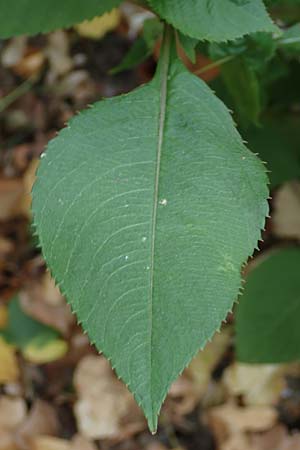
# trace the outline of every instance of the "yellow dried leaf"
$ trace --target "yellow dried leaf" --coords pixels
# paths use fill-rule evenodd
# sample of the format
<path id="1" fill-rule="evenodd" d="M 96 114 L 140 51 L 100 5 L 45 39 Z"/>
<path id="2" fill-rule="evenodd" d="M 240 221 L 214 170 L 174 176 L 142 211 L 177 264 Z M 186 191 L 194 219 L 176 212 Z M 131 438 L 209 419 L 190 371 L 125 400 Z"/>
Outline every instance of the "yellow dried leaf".
<path id="1" fill-rule="evenodd" d="M 238 396 L 242 395 L 244 399 L 245 404 L 250 405 L 272 405 L 277 402 L 281 393 L 285 386 L 284 374 L 286 373 L 287 369 L 285 365 L 267 364 L 258 364 L 260 365 L 251 364 L 235 363 L 225 370 L 223 378 L 224 383 L 228 391 L 229 395 Z"/>
<path id="2" fill-rule="evenodd" d="M 36 364 L 44 364 L 52 362 L 57 360 L 61 358 L 66 354 L 68 350 L 68 346 L 65 341 L 60 339 L 56 339 L 42 346 L 38 345 L 35 341 L 30 342 L 22 351 L 24 358 L 29 361 Z"/>
<path id="3" fill-rule="evenodd" d="M 6 343 L 4 339 L 0 336 L 0 383 L 5 383 L 14 382 L 18 379 L 19 375 L 19 369 L 16 356 L 15 350 L 13 346 Z"/>
<path id="4" fill-rule="evenodd" d="M 32 444 L 31 446 L 32 450 L 71 450 L 71 445 L 68 441 L 61 439 L 53 437 L 47 436 L 37 436 L 32 440 Z"/>
<path id="5" fill-rule="evenodd" d="M 114 9 L 110 12 L 106 13 L 100 17 L 96 17 L 90 21 L 85 21 L 75 26 L 76 31 L 82 36 L 88 38 L 97 40 L 102 38 L 104 36 L 109 32 L 113 30 L 119 25 L 121 18 L 121 14 L 119 9 Z"/>

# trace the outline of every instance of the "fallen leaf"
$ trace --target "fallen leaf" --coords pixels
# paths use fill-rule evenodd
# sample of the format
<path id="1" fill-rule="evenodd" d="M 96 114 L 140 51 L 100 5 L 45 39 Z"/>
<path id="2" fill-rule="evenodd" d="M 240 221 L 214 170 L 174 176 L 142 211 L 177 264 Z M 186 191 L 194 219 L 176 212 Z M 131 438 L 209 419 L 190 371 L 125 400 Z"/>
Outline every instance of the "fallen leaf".
<path id="1" fill-rule="evenodd" d="M 0 239 L 0 256 L 1 260 L 2 258 L 5 259 L 13 250 L 13 243 L 9 240 L 1 236 Z"/>
<path id="2" fill-rule="evenodd" d="M 36 159 L 32 160 L 27 169 L 23 177 L 23 195 L 21 199 L 20 200 L 20 212 L 24 214 L 26 216 L 30 218 L 31 218 L 31 193 L 32 189 L 35 179 L 35 174 L 39 163 L 39 159 Z"/>
<path id="3" fill-rule="evenodd" d="M 51 405 L 44 401 L 37 399 L 33 405 L 26 419 L 19 428 L 17 433 L 16 440 L 20 449 L 25 450 L 31 450 L 31 442 L 36 436 L 47 435 L 47 436 L 56 435 L 59 429 L 59 425 L 55 409 Z"/>
<path id="4" fill-rule="evenodd" d="M 14 72 L 18 75 L 22 77 L 27 79 L 31 78 L 33 79 L 37 77 L 40 73 L 44 65 L 45 61 L 45 56 L 42 50 L 32 48 L 34 49 L 28 49 L 23 57 L 13 68 Z"/>
<path id="5" fill-rule="evenodd" d="M 78 399 L 74 408 L 79 430 L 82 435 L 92 439 L 113 438 L 117 438 L 131 428 L 134 424 L 138 424 L 138 428 L 143 427 L 145 422 L 142 417 L 141 412 L 135 403 L 133 397 L 126 388 L 115 376 L 108 362 L 105 358 L 98 356 L 87 356 L 82 359 L 78 365 L 74 375 L 74 384 L 78 395 Z"/>
<path id="6" fill-rule="evenodd" d="M 73 450 L 73 448 L 70 443 L 70 442 L 65 440 L 54 437 L 48 436 L 38 436 L 32 439 L 31 447 L 31 450 Z"/>
<path id="7" fill-rule="evenodd" d="M 208 411 L 207 416 L 208 421 L 220 446 L 231 440 L 233 436 L 242 434 L 246 432 L 261 432 L 270 429 L 276 424 L 277 418 L 277 413 L 275 408 L 259 406 L 240 407 L 229 403 L 221 406 L 212 408 Z M 239 450 L 244 450 L 242 446 Z"/>
<path id="8" fill-rule="evenodd" d="M 184 374 L 176 380 L 172 385 L 170 389 L 165 407 L 172 416 L 182 416 L 186 415 L 190 413 L 194 410 L 196 406 L 199 401 L 199 397 L 195 389 L 193 381 Z M 174 403 L 171 407 L 171 400 Z"/>
<path id="9" fill-rule="evenodd" d="M 38 160 L 34 159 L 29 165 L 23 177 L 15 178 L 0 178 L 0 220 L 7 220 L 18 215 L 23 215 L 29 218 L 31 217 L 31 191 L 35 178 L 35 174 L 38 164 Z"/>
<path id="10" fill-rule="evenodd" d="M 97 448 L 93 442 L 82 436 L 78 434 L 72 439 L 71 446 L 71 450 L 97 450 Z"/>
<path id="11" fill-rule="evenodd" d="M 24 420 L 26 416 L 27 412 L 26 404 L 23 398 L 17 397 L 16 398 L 7 396 L 8 395 L 4 395 L 0 397 L 0 429 L 9 430 L 13 430 L 17 428 Z"/>
<path id="12" fill-rule="evenodd" d="M 228 348 L 230 344 L 232 333 L 232 329 L 229 327 L 225 327 L 222 331 L 222 333 L 216 333 L 213 338 L 212 341 L 207 344 L 203 351 L 200 351 L 188 367 L 185 372 L 193 381 L 194 389 L 194 394 L 198 400 L 203 399 L 203 396 L 207 396 L 209 384 L 211 383 L 211 378 L 212 372 Z"/>
<path id="13" fill-rule="evenodd" d="M 0 178 L 0 220 L 3 221 L 8 220 L 12 217 L 18 215 L 20 211 L 20 204 L 23 197 L 23 184 L 22 179 L 16 178 L 17 179 L 9 178 Z"/>
<path id="14" fill-rule="evenodd" d="M 274 211 L 272 217 L 273 233 L 280 238 L 293 239 L 300 239 L 300 183 L 295 181 L 284 184 L 275 195 L 274 204 Z"/>
<path id="15" fill-rule="evenodd" d="M 119 9 L 114 9 L 110 12 L 106 13 L 99 17 L 95 17 L 95 18 L 89 21 L 85 21 L 75 26 L 77 32 L 80 36 L 96 40 L 100 39 L 104 36 L 109 32 L 113 30 L 119 25 L 121 18 L 121 14 Z"/>
<path id="16" fill-rule="evenodd" d="M 146 447 L 146 450 L 167 450 L 167 447 L 166 447 L 162 444 L 159 442 L 154 442 L 150 444 Z"/>
<path id="17" fill-rule="evenodd" d="M 285 387 L 285 381 L 284 376 L 287 370 L 286 365 L 272 364 L 261 364 L 257 365 L 253 364 L 249 364 L 235 363 L 230 366 L 224 371 L 223 380 L 224 383 L 230 396 L 238 396 L 242 395 L 246 405 L 274 405 L 279 399 L 280 395 Z"/>
<path id="18" fill-rule="evenodd" d="M 16 382 L 19 377 L 19 368 L 16 356 L 16 352 L 13 346 L 5 342 L 5 341 L 0 335 L 0 383 L 2 384 L 12 382 Z"/>
<path id="19" fill-rule="evenodd" d="M 50 70 L 48 74 L 48 80 L 50 76 L 50 78 L 53 83 L 58 77 L 70 72 L 73 67 L 73 61 L 70 55 L 70 41 L 66 32 L 62 30 L 58 30 L 54 32 L 49 34 L 48 39 L 48 45 L 45 51 L 46 55 L 47 55 L 50 67 Z"/>
<path id="20" fill-rule="evenodd" d="M 221 443 L 219 447 L 219 450 L 255 450 L 249 441 L 249 439 L 247 435 L 241 433 L 237 433 L 229 438 L 225 443 Z"/>
<path id="21" fill-rule="evenodd" d="M 0 429 L 0 450 L 20 450 L 18 449 L 13 436 L 11 432 L 3 430 Z"/>
<path id="22" fill-rule="evenodd" d="M 299 450 L 300 446 L 300 433 L 298 432 L 290 434 L 286 428 L 282 425 L 279 425 L 264 433 L 257 434 L 251 435 L 251 442 L 253 446 L 254 450 Z"/>
<path id="23" fill-rule="evenodd" d="M 6 327 L 8 319 L 8 313 L 7 306 L 5 305 L 0 305 L 0 329 L 2 329 Z M 0 244 L 1 246 L 1 242 L 0 240 Z"/>
<path id="24" fill-rule="evenodd" d="M 21 350 L 23 355 L 26 360 L 35 364 L 44 364 L 52 362 L 57 360 L 65 356 L 68 350 L 68 346 L 67 342 L 61 339 L 56 339 L 46 343 L 41 346 L 39 340 L 33 340 Z"/>
<path id="25" fill-rule="evenodd" d="M 51 326 L 59 331 L 64 335 L 68 335 L 71 327 L 75 321 L 75 319 L 71 312 L 70 308 L 56 286 L 54 281 L 51 277 L 49 272 L 47 272 L 38 282 L 31 282 L 19 295 L 20 301 L 24 312 L 45 325 Z"/>
<path id="26" fill-rule="evenodd" d="M 12 68 L 20 62 L 24 55 L 26 50 L 27 40 L 28 38 L 24 36 L 19 36 L 11 39 L 1 53 L 1 63 L 3 67 L 8 68 Z"/>

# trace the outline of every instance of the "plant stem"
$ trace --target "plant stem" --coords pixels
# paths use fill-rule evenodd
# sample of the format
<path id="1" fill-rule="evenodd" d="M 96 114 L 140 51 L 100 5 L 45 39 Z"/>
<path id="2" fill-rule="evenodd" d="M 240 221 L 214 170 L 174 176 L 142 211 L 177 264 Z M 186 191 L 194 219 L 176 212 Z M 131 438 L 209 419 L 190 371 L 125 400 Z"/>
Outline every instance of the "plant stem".
<path id="1" fill-rule="evenodd" d="M 278 42 L 281 45 L 287 45 L 296 43 L 300 43 L 300 38 L 298 37 L 290 37 L 292 38 L 279 39 Z"/>
<path id="2" fill-rule="evenodd" d="M 218 67 L 232 60 L 237 56 L 233 55 L 230 55 L 228 56 L 227 56 L 209 64 L 194 72 L 197 75 L 199 75 L 217 67 Z"/>
<path id="3" fill-rule="evenodd" d="M 1 113 L 9 106 L 26 93 L 30 91 L 30 90 L 34 84 L 36 82 L 37 78 L 36 76 L 32 76 L 26 80 L 18 86 L 6 96 L 1 99 L 0 100 L 0 113 Z"/>

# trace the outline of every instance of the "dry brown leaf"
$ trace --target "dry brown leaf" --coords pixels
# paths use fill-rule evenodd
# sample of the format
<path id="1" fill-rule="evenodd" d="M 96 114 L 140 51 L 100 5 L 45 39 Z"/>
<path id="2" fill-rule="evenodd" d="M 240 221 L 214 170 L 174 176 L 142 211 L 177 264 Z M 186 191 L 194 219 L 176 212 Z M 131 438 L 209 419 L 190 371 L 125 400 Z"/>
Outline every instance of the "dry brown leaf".
<path id="1" fill-rule="evenodd" d="M 165 407 L 170 410 L 170 414 L 178 416 L 183 416 L 192 412 L 195 408 L 199 400 L 193 381 L 184 374 L 175 381 L 172 385 L 170 389 Z M 173 408 L 171 405 L 171 401 L 174 402 Z"/>
<path id="2" fill-rule="evenodd" d="M 12 68 L 20 62 L 24 55 L 26 50 L 27 40 L 28 38 L 24 36 L 15 37 L 8 41 L 8 43 L 4 49 L 1 53 L 1 63 L 3 67 L 8 68 Z"/>
<path id="3" fill-rule="evenodd" d="M 158 442 L 152 442 L 154 443 L 150 443 L 146 448 L 146 450 L 167 450 L 167 449 L 162 443 Z"/>
<path id="4" fill-rule="evenodd" d="M 5 305 L 0 305 L 0 329 L 4 329 L 6 327 L 8 319 L 8 313 L 7 306 Z M 0 240 L 0 244 L 1 246 L 1 242 Z"/>
<path id="5" fill-rule="evenodd" d="M 48 271 L 38 282 L 32 283 L 24 290 L 19 295 L 23 310 L 29 315 L 45 325 L 51 326 L 59 331 L 64 335 L 68 335 L 71 327 L 75 320 L 75 318 L 72 314 L 70 308 L 67 304 L 64 298 L 60 293 L 54 281 L 51 277 Z"/>
<path id="6" fill-rule="evenodd" d="M 223 380 L 228 392 L 229 396 L 238 396 L 242 395 L 246 405 L 273 405 L 278 401 L 281 393 L 285 387 L 285 382 L 284 375 L 287 369 L 286 365 L 264 364 L 257 365 L 251 364 L 235 363 L 226 369 L 223 376 Z"/>
<path id="7" fill-rule="evenodd" d="M 141 415 L 141 411 L 137 407 L 133 397 L 126 388 L 115 376 L 108 361 L 104 357 L 96 356 L 86 356 L 79 363 L 74 375 L 74 384 L 78 395 L 78 399 L 75 405 L 75 413 L 79 430 L 81 434 L 92 439 L 109 438 L 118 438 L 129 430 L 135 431 L 135 424 L 139 429 L 144 422 Z"/>
<path id="8" fill-rule="evenodd" d="M 274 210 L 272 217 L 273 230 L 274 234 L 281 238 L 294 239 L 292 238 L 300 239 L 300 183 L 295 181 L 284 184 L 276 194 L 274 201 Z"/>
<path id="9" fill-rule="evenodd" d="M 216 365 L 224 354 L 230 343 L 232 332 L 230 327 L 225 327 L 222 331 L 222 333 L 216 333 L 211 342 L 208 343 L 203 351 L 199 352 L 197 356 L 192 361 L 188 368 L 186 370 L 186 374 L 193 380 L 195 395 L 200 399 L 203 395 L 207 393 L 208 386 L 211 380 L 211 374 Z"/>
<path id="10" fill-rule="evenodd" d="M 5 342 L 5 341 L 0 335 L 0 383 L 5 384 L 3 383 L 16 382 L 19 377 L 19 368 L 16 356 L 16 352 L 13 346 Z"/>
<path id="11" fill-rule="evenodd" d="M 106 13 L 99 17 L 95 17 L 95 18 L 89 21 L 85 21 L 75 26 L 77 32 L 80 36 L 96 40 L 100 39 L 104 36 L 109 32 L 113 30 L 119 25 L 121 18 L 121 14 L 119 9 L 114 9 L 110 12 Z"/>
<path id="12" fill-rule="evenodd" d="M 240 407 L 233 404 L 227 404 L 210 409 L 207 415 L 208 422 L 212 429 L 217 440 L 220 445 L 229 441 L 236 435 L 240 435 L 246 432 L 259 432 L 267 430 L 273 427 L 277 420 L 277 413 L 275 408 L 254 406 Z"/>
<path id="13" fill-rule="evenodd" d="M 76 435 L 72 440 L 71 447 L 72 450 L 97 450 L 97 448 L 93 442 L 84 437 L 80 435 Z"/>
<path id="14" fill-rule="evenodd" d="M 0 429 L 5 430 L 12 430 L 17 428 L 24 420 L 26 416 L 27 412 L 26 404 L 24 399 L 16 397 L 16 398 L 4 395 L 0 397 Z"/>
<path id="15" fill-rule="evenodd" d="M 70 442 L 65 440 L 54 437 L 48 436 L 37 436 L 33 438 L 31 443 L 30 450 L 74 450 L 73 447 Z"/>
<path id="16" fill-rule="evenodd" d="M 31 193 L 35 178 L 36 171 L 39 164 L 39 160 L 37 159 L 33 159 L 35 160 L 32 160 L 25 173 L 23 177 L 23 195 L 20 201 L 20 212 L 27 216 L 27 217 L 31 218 Z"/>
<path id="17" fill-rule="evenodd" d="M 24 78 L 33 78 L 38 76 L 42 69 L 44 65 L 45 61 L 45 56 L 43 50 L 33 49 L 29 49 L 23 57 L 13 68 L 14 72 L 18 75 Z"/>
<path id="18" fill-rule="evenodd" d="M 36 400 L 28 415 L 26 419 L 23 423 L 19 428 L 18 433 L 16 439 L 18 444 L 21 449 L 27 450 L 31 449 L 31 443 L 33 439 L 37 436 L 44 435 L 53 435 L 57 434 L 59 428 L 58 421 L 56 413 L 54 409 L 51 405 L 44 401 L 40 400 Z"/>
<path id="19" fill-rule="evenodd" d="M 4 258 L 12 252 L 14 247 L 12 241 L 1 236 L 0 239 L 0 259 Z"/>
<path id="20" fill-rule="evenodd" d="M 229 438 L 225 443 L 220 443 L 220 445 L 217 450 L 256 450 L 251 444 L 247 435 L 242 433 L 237 433 Z"/>
<path id="21" fill-rule="evenodd" d="M 35 177 L 36 170 L 38 166 L 38 160 L 34 159 L 30 164 L 23 177 L 24 178 L 0 178 L 0 220 L 4 221 L 18 215 L 24 215 L 30 218 L 31 216 L 31 192 Z"/>
<path id="22" fill-rule="evenodd" d="M 264 433 L 251 435 L 251 442 L 255 450 L 300 450 L 300 432 L 289 434 L 286 428 L 282 425 L 279 425 Z"/>
<path id="23" fill-rule="evenodd" d="M 22 179 L 2 178 L 0 180 L 0 220 L 3 221 L 8 220 L 12 217 L 20 213 L 20 204 L 23 197 L 23 184 Z"/>
<path id="24" fill-rule="evenodd" d="M 48 39 L 48 45 L 46 49 L 46 54 L 48 58 L 50 67 L 50 72 L 47 76 L 51 78 L 51 81 L 53 81 L 58 77 L 70 72 L 73 67 L 73 61 L 70 55 L 70 41 L 66 32 L 61 30 L 58 30 L 54 32 L 49 34 Z"/>
<path id="25" fill-rule="evenodd" d="M 62 97 L 64 98 L 70 96 L 74 101 L 76 105 L 82 105 L 82 107 L 86 106 L 87 101 L 91 101 L 93 99 L 97 96 L 97 86 L 95 82 L 88 71 L 83 69 L 74 70 L 67 74 L 54 84 L 55 93 L 58 97 Z"/>
<path id="26" fill-rule="evenodd" d="M 19 450 L 15 442 L 14 437 L 11 432 L 3 430 L 0 429 L 0 450 Z"/>

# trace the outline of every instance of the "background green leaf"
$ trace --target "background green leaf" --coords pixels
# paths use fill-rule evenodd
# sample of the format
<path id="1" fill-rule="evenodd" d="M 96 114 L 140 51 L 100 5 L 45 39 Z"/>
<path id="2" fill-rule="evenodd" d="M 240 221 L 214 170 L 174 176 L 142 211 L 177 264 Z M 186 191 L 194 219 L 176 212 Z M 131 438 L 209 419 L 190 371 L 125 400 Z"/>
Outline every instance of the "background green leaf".
<path id="1" fill-rule="evenodd" d="M 261 0 L 244 0 L 240 1 L 232 0 L 192 0 L 188 1 L 174 0 L 148 0 L 149 3 L 158 14 L 183 33 L 191 37 L 201 40 L 215 41 L 220 42 L 235 39 L 247 34 L 263 31 L 275 32 L 277 29 L 269 17 Z"/>
<path id="2" fill-rule="evenodd" d="M 278 47 L 287 55 L 299 57 L 300 53 L 300 23 L 297 23 L 292 26 L 285 31 L 282 37 L 278 41 Z"/>
<path id="3" fill-rule="evenodd" d="M 258 125 L 261 108 L 261 101 L 260 86 L 255 72 L 246 62 L 243 58 L 236 58 L 223 66 L 221 72 L 224 83 L 231 97 L 240 123 L 243 127 L 247 127 L 251 123 Z"/>
<path id="4" fill-rule="evenodd" d="M 261 127 L 253 127 L 247 130 L 244 135 L 249 147 L 253 152 L 258 153 L 259 157 L 267 163 L 267 168 L 270 172 L 269 176 L 271 184 L 271 188 L 277 187 L 287 181 L 300 179 L 300 136 L 299 121 L 297 117 L 290 116 L 286 117 L 279 116 L 267 118 L 263 121 Z"/>
<path id="5" fill-rule="evenodd" d="M 121 0 L 60 0 L 14 0 L 10 1 L 4 0 L 0 0 L 0 38 L 7 38 L 15 35 L 45 33 L 58 28 L 64 28 L 101 14 L 112 9 L 120 4 Z"/>
<path id="6" fill-rule="evenodd" d="M 179 32 L 178 34 L 178 38 L 181 45 L 185 53 L 193 64 L 196 62 L 196 49 L 198 42 L 198 40 L 185 35 Z"/>
<path id="7" fill-rule="evenodd" d="M 251 363 L 275 363 L 291 361 L 300 358 L 300 329 L 299 325 L 300 309 L 300 279 L 299 275 L 300 259 L 300 248 L 290 248 L 271 253 L 254 268 L 248 275 L 244 293 L 237 308 L 236 322 L 237 342 L 237 356 L 240 361 Z"/>

